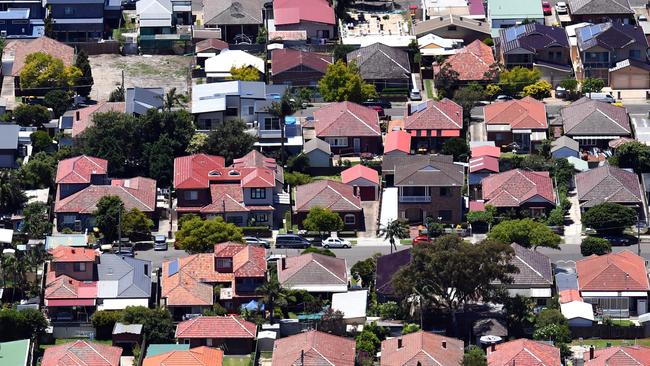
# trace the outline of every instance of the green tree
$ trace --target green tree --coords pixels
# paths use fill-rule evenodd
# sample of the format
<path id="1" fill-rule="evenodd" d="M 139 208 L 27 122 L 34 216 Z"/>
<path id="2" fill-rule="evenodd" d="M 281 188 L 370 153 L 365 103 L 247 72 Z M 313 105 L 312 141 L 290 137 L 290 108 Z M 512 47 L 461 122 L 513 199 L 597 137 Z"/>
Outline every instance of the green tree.
<path id="1" fill-rule="evenodd" d="M 533 338 L 537 340 L 550 341 L 557 347 L 560 348 L 561 354 L 563 358 L 571 355 L 567 344 L 571 342 L 571 333 L 568 324 L 568 322 L 559 309 L 554 309 L 546 308 L 539 313 L 535 321 Z"/>
<path id="2" fill-rule="evenodd" d="M 606 85 L 605 84 L 603 80 L 598 78 L 585 78 L 582 82 L 581 90 L 583 94 L 601 92 L 602 88 Z"/>
<path id="3" fill-rule="evenodd" d="M 285 183 L 289 186 L 294 187 L 312 182 L 312 177 L 306 174 L 298 172 L 285 172 Z"/>
<path id="4" fill-rule="evenodd" d="M 246 125 L 240 120 L 227 120 L 217 126 L 217 128 L 210 132 L 206 149 L 206 153 L 222 156 L 226 159 L 226 164 L 230 164 L 236 158 L 243 156 L 252 150 L 256 138 L 246 132 Z"/>
<path id="5" fill-rule="evenodd" d="M 544 80 L 540 80 L 533 84 L 525 86 L 523 89 L 523 96 L 530 96 L 536 99 L 540 100 L 544 98 L 550 97 L 553 87 L 548 81 Z"/>
<path id="6" fill-rule="evenodd" d="M 20 86 L 22 89 L 39 88 L 68 88 L 73 86 L 78 79 L 82 75 L 81 70 L 74 66 L 65 66 L 62 60 L 44 52 L 36 52 L 26 56 L 24 66 L 20 74 Z"/>
<path id="7" fill-rule="evenodd" d="M 320 92 L 326 102 L 331 102 L 350 101 L 358 103 L 362 102 L 369 98 L 376 97 L 377 95 L 374 85 L 366 83 L 361 77 L 359 70 L 355 63 L 346 64 L 340 60 L 335 63 L 328 66 L 326 73 L 319 82 L 319 86 Z"/>
<path id="8" fill-rule="evenodd" d="M 373 355 L 373 356 L 377 353 L 380 348 L 381 344 L 381 340 L 374 333 L 364 330 L 355 338 L 356 344 L 356 348 L 357 352 L 364 352 L 368 355 Z"/>
<path id="9" fill-rule="evenodd" d="M 409 228 L 407 223 L 401 220 L 396 219 L 390 221 L 382 228 L 380 228 L 380 234 L 385 238 L 383 239 L 388 240 L 391 246 L 391 254 L 393 251 L 393 249 L 397 250 L 396 244 L 396 240 L 405 239 L 409 237 Z"/>
<path id="10" fill-rule="evenodd" d="M 434 81 L 434 85 L 436 89 L 439 98 L 451 95 L 453 91 L 457 88 L 458 84 L 459 73 L 452 68 L 449 63 L 443 63 L 443 64 L 439 71 L 435 76 Z"/>
<path id="11" fill-rule="evenodd" d="M 255 68 L 251 66 L 242 66 L 240 67 L 232 67 L 230 71 L 232 76 L 232 80 L 247 81 L 260 81 L 260 72 Z"/>
<path id="12" fill-rule="evenodd" d="M 336 255 L 334 252 L 327 248 L 321 248 L 310 246 L 302 251 L 301 254 L 307 254 L 312 253 L 319 254 L 331 257 L 336 257 Z"/>
<path id="13" fill-rule="evenodd" d="M 26 189 L 31 189 L 54 188 L 54 179 L 57 167 L 57 159 L 52 155 L 48 154 L 45 152 L 38 152 L 29 159 L 27 163 L 23 164 L 18 170 L 18 174 L 21 186 Z"/>
<path id="14" fill-rule="evenodd" d="M 287 162 L 287 168 L 292 172 L 308 173 L 310 167 L 309 162 L 309 157 L 301 152 L 300 154 L 291 156 Z"/>
<path id="15" fill-rule="evenodd" d="M 287 306 L 290 301 L 295 301 L 295 297 L 282 288 L 276 277 L 272 276 L 269 280 L 256 289 L 256 291 L 261 297 L 261 302 L 265 305 L 267 310 L 269 311 L 271 324 L 274 324 L 275 312 L 276 306 L 283 307 Z"/>
<path id="16" fill-rule="evenodd" d="M 143 241 L 151 239 L 151 230 L 154 225 L 153 221 L 143 212 L 135 208 L 134 208 L 124 214 L 121 220 L 121 228 L 123 235 L 134 241 Z"/>
<path id="17" fill-rule="evenodd" d="M 186 154 L 197 154 L 205 151 L 206 147 L 208 143 L 208 135 L 204 133 L 197 132 L 191 138 L 186 149 Z"/>
<path id="18" fill-rule="evenodd" d="M 38 105 L 34 105 L 24 104 L 17 107 L 14 111 L 14 117 L 18 125 L 27 127 L 32 126 L 39 128 L 39 129 L 44 127 L 42 126 L 50 121 L 50 113 L 45 107 Z"/>
<path id="19" fill-rule="evenodd" d="M 578 83 L 576 79 L 565 79 L 560 82 L 559 86 L 563 88 L 567 91 L 572 93 L 576 91 L 578 86 Z"/>
<path id="20" fill-rule="evenodd" d="M 353 51 L 354 49 L 352 46 L 339 43 L 335 45 L 333 49 L 333 53 L 334 61 L 337 62 L 339 61 L 346 62 L 347 56 L 347 54 Z"/>
<path id="21" fill-rule="evenodd" d="M 555 249 L 559 249 L 559 245 L 561 241 L 560 236 L 554 233 L 549 227 L 542 223 L 529 218 L 524 219 L 505 220 L 494 226 L 492 228 L 488 234 L 488 238 L 510 244 L 515 243 L 528 248 L 547 247 Z"/>
<path id="22" fill-rule="evenodd" d="M 147 156 L 149 169 L 148 177 L 156 177 L 158 185 L 164 187 L 171 185 L 173 177 L 174 158 L 173 141 L 165 133 L 155 142 L 146 146 L 145 151 L 145 156 Z"/>
<path id="23" fill-rule="evenodd" d="M 466 140 L 463 138 L 453 138 L 449 139 L 446 139 L 442 147 L 442 153 L 446 155 L 453 155 L 454 161 L 467 161 L 470 153 L 470 150 Z"/>
<path id="24" fill-rule="evenodd" d="M 52 140 L 46 131 L 40 130 L 34 132 L 30 135 L 30 139 L 34 148 L 35 152 L 46 151 L 50 148 L 52 144 Z"/>
<path id="25" fill-rule="evenodd" d="M 285 120 L 287 116 L 293 114 L 296 110 L 295 103 L 291 101 L 291 96 L 288 89 L 286 89 L 279 101 L 273 101 L 267 111 L 279 119 L 281 135 L 280 140 L 281 144 L 280 151 L 280 155 L 279 159 L 282 165 L 285 161 Z"/>
<path id="26" fill-rule="evenodd" d="M 400 307 L 396 302 L 392 301 L 388 301 L 384 303 L 379 305 L 378 306 L 379 316 L 383 319 L 393 320 L 394 319 L 400 319 Z"/>
<path id="27" fill-rule="evenodd" d="M 402 335 L 411 334 L 409 333 L 414 333 L 420 330 L 420 327 L 416 324 L 412 323 L 408 323 L 403 327 L 402 331 Z"/>
<path id="28" fill-rule="evenodd" d="M 515 297 L 504 296 L 503 302 L 506 315 L 506 320 L 508 328 L 514 337 L 524 337 L 526 329 L 528 329 L 534 324 L 535 320 L 534 311 L 537 303 L 531 299 L 531 298 L 519 295 L 513 296 Z"/>
<path id="29" fill-rule="evenodd" d="M 10 214 L 21 208 L 27 199 L 24 192 L 21 187 L 17 174 L 12 171 L 6 170 L 0 170 L 0 214 Z"/>
<path id="30" fill-rule="evenodd" d="M 51 232 L 52 225 L 48 216 L 48 209 L 47 205 L 41 202 L 35 202 L 27 205 L 26 206 L 23 211 L 24 220 L 21 232 L 25 233 L 29 238 L 38 239 L 42 239 Z"/>
<path id="31" fill-rule="evenodd" d="M 263 45 L 267 43 L 268 33 L 266 27 L 260 27 L 258 30 L 258 31 L 256 39 L 256 43 L 261 44 Z"/>
<path id="32" fill-rule="evenodd" d="M 6 330 L 0 333 L 0 342 L 4 342 L 25 339 L 37 339 L 44 334 L 48 324 L 47 320 L 40 310 L 32 309 L 17 310 L 9 307 L 4 307 L 0 309 L 0 329 Z"/>
<path id="33" fill-rule="evenodd" d="M 607 240 L 602 238 L 590 236 L 582 240 L 580 247 L 582 256 L 599 255 L 609 254 L 612 250 L 611 244 Z"/>
<path id="34" fill-rule="evenodd" d="M 456 90 L 453 95 L 453 100 L 463 108 L 463 116 L 466 124 L 470 122 L 471 116 L 471 109 L 480 101 L 485 99 L 485 92 L 482 86 L 478 84 L 474 83 L 466 87 L 462 87 Z"/>
<path id="35" fill-rule="evenodd" d="M 487 204 L 484 211 L 472 211 L 467 213 L 466 216 L 468 222 L 473 224 L 476 223 L 482 223 L 487 225 L 491 225 L 494 221 L 496 214 L 496 209 L 494 206 Z"/>
<path id="36" fill-rule="evenodd" d="M 181 227 L 176 236 L 176 242 L 179 248 L 191 253 L 201 253 L 212 252 L 214 244 L 230 241 L 238 242 L 242 242 L 243 238 L 242 232 L 240 228 L 233 224 L 225 222 L 222 217 L 217 217 L 208 220 L 204 220 L 197 216 L 189 215 L 188 217 L 184 217 L 180 222 Z"/>
<path id="37" fill-rule="evenodd" d="M 550 226 L 563 226 L 564 224 L 564 211 L 561 206 L 558 206 L 550 211 L 549 215 L 546 221 L 546 224 Z"/>
<path id="38" fill-rule="evenodd" d="M 76 85 L 80 85 L 80 87 L 76 88 L 78 94 L 84 97 L 89 97 L 94 81 L 92 74 L 91 66 L 89 61 L 88 56 L 85 50 L 81 49 L 77 54 L 75 62 L 75 66 L 78 68 L 81 73 L 81 75 L 75 82 Z"/>
<path id="39" fill-rule="evenodd" d="M 52 109 L 55 118 L 59 118 L 61 116 L 71 107 L 72 103 L 72 99 L 69 92 L 62 90 L 58 89 L 56 90 L 52 90 L 46 93 L 43 99 L 43 104 L 44 106 Z"/>
<path id="40" fill-rule="evenodd" d="M 503 91 L 505 93 L 512 96 L 517 96 L 522 92 L 526 86 L 534 84 L 541 79 L 541 72 L 537 69 L 529 69 L 525 67 L 518 66 L 511 69 L 502 71 L 499 76 L 499 85 Z"/>
<path id="41" fill-rule="evenodd" d="M 650 146 L 637 141 L 631 141 L 619 146 L 616 150 L 614 155 L 609 160 L 610 164 L 626 169 L 633 169 L 638 174 L 650 172 Z"/>
<path id="42" fill-rule="evenodd" d="M 333 310 L 330 306 L 324 313 L 321 318 L 320 326 L 320 330 L 324 332 L 329 333 L 336 335 L 341 336 L 345 335 L 346 331 L 346 325 L 344 319 L 343 320 L 344 314 L 339 310 Z"/>
<path id="43" fill-rule="evenodd" d="M 500 86 L 495 84 L 488 84 L 486 87 L 485 92 L 486 96 L 491 100 L 496 96 L 502 92 L 500 91 L 502 91 Z"/>
<path id="44" fill-rule="evenodd" d="M 143 324 L 143 335 L 146 340 L 152 344 L 159 343 L 172 343 L 174 339 L 175 326 L 170 313 L 166 308 L 156 308 L 152 309 L 142 306 L 128 306 L 122 313 L 121 322 L 128 324 Z"/>
<path id="45" fill-rule="evenodd" d="M 438 219 L 434 219 L 433 217 L 429 216 L 425 218 L 425 226 L 427 231 L 427 235 L 429 239 L 441 236 L 444 232 L 444 227 L 440 222 Z"/>
<path id="46" fill-rule="evenodd" d="M 187 96 L 184 95 L 177 92 L 177 89 L 174 87 L 168 90 L 163 97 L 163 110 L 168 111 L 168 112 L 177 107 L 184 107 L 187 101 Z"/>
<path id="47" fill-rule="evenodd" d="M 111 311 L 103 310 L 99 310 L 94 313 L 91 317 L 91 322 L 92 326 L 96 329 L 96 335 L 97 339 L 102 340 L 108 340 L 112 339 L 112 331 L 115 324 L 121 320 L 122 316 L 122 312 L 118 311 L 110 310 Z"/>
<path id="48" fill-rule="evenodd" d="M 109 98 L 109 102 L 124 102 L 125 100 L 125 93 L 124 86 L 120 85 L 110 93 Z"/>
<path id="49" fill-rule="evenodd" d="M 344 225 L 343 221 L 340 216 L 340 215 L 327 208 L 317 207 L 312 207 L 309 211 L 302 223 L 303 226 L 306 230 L 319 232 L 320 236 L 323 237 L 326 233 L 343 230 Z"/>
<path id="50" fill-rule="evenodd" d="M 97 204 L 96 210 L 94 214 L 96 225 L 109 243 L 118 239 L 118 232 L 119 222 L 124 212 L 124 205 L 119 196 L 103 196 Z"/>
<path id="51" fill-rule="evenodd" d="M 602 233 L 620 233 L 625 229 L 637 223 L 637 213 L 631 208 L 615 203 L 603 203 L 589 208 L 582 216 L 582 223 L 588 227 Z"/>
<path id="52" fill-rule="evenodd" d="M 485 354 L 481 348 L 473 345 L 469 347 L 468 351 L 464 353 L 462 366 L 487 366 L 487 360 Z"/>
<path id="53" fill-rule="evenodd" d="M 352 266 L 350 271 L 351 275 L 357 278 L 361 279 L 362 285 L 366 288 L 373 288 L 376 271 L 377 259 L 382 254 L 376 253 L 371 257 L 357 262 Z"/>

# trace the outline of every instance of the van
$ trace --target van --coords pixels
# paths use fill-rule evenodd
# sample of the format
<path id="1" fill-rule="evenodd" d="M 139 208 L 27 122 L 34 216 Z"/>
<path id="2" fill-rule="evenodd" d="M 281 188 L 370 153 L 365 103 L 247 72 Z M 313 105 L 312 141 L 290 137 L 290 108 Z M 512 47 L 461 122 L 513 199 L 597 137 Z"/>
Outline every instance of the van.
<path id="1" fill-rule="evenodd" d="M 306 248 L 310 246 L 310 242 L 298 235 L 292 234 L 281 234 L 276 237 L 275 246 L 277 248 Z"/>
<path id="2" fill-rule="evenodd" d="M 598 92 L 600 93 L 588 93 L 587 95 L 590 99 L 598 101 L 600 101 L 608 103 L 612 103 L 616 102 L 615 98 L 610 94 L 606 93 Z"/>
<path id="3" fill-rule="evenodd" d="M 420 91 L 418 85 L 417 81 L 418 81 L 415 73 L 411 74 L 411 81 L 413 86 L 409 94 L 409 99 L 412 101 L 419 101 L 422 99 Z"/>

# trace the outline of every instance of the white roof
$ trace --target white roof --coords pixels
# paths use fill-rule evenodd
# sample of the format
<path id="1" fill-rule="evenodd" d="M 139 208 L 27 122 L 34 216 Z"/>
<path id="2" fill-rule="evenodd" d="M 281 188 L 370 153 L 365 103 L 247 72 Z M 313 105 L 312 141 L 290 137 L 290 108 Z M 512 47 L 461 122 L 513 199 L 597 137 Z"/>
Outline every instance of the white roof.
<path id="1" fill-rule="evenodd" d="M 359 291 L 353 291 L 342 293 L 336 293 L 332 295 L 332 310 L 339 310 L 344 313 L 344 319 L 348 319 L 366 317 L 367 297 L 367 290 L 363 290 Z"/>
<path id="2" fill-rule="evenodd" d="M 264 71 L 264 60 L 241 50 L 234 50 L 224 49 L 220 54 L 210 58 L 205 61 L 205 73 L 225 73 L 230 74 L 230 70 L 234 67 L 251 66 L 263 73 Z"/>
<path id="3" fill-rule="evenodd" d="M 27 203 L 29 204 L 32 203 L 39 202 L 47 204 L 48 200 L 49 192 L 49 188 L 43 188 L 45 189 L 26 190 L 24 191 L 25 195 L 28 199 Z"/>
<path id="4" fill-rule="evenodd" d="M 13 230 L 9 229 L 0 229 L 0 243 L 8 243 L 8 244 L 12 243 L 13 234 Z"/>
<path id="5" fill-rule="evenodd" d="M 226 111 L 226 91 L 230 84 L 238 84 L 235 82 L 225 82 L 223 83 L 216 83 L 200 84 L 192 86 L 192 94 L 191 113 L 194 114 L 219 111 Z"/>
<path id="6" fill-rule="evenodd" d="M 375 43 L 381 43 L 387 46 L 392 47 L 408 47 L 412 40 L 416 40 L 416 36 L 384 35 L 366 35 L 364 36 L 360 36 L 344 37 L 342 40 L 343 44 L 352 45 L 358 45 L 361 47 L 365 47 L 371 45 Z"/>
<path id="7" fill-rule="evenodd" d="M 139 0 L 136 4 L 136 12 L 140 20 L 140 27 L 170 27 L 173 9 L 172 4 L 170 0 Z"/>
<path id="8" fill-rule="evenodd" d="M 457 53 L 460 49 L 463 43 L 463 39 L 450 39 L 444 38 L 430 33 L 426 35 L 417 39 L 418 45 L 423 56 L 442 55 L 449 55 Z M 435 48 L 422 48 L 432 44 L 439 46 Z"/>
<path id="9" fill-rule="evenodd" d="M 461 7 L 467 7 L 468 5 L 468 1 L 466 0 L 424 0 L 424 6 L 427 8 L 440 8 Z"/>
<path id="10" fill-rule="evenodd" d="M 561 312 L 567 320 L 581 318 L 589 320 L 594 321 L 593 308 L 591 304 L 580 301 L 572 301 L 568 303 L 561 304 Z"/>

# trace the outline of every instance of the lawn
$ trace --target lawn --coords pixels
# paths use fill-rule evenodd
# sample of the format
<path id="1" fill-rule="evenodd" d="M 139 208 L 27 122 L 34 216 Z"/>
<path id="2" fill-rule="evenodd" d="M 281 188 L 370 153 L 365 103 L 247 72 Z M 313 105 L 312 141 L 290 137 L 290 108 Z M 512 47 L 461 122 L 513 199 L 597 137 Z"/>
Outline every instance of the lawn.
<path id="1" fill-rule="evenodd" d="M 341 179 L 340 175 L 334 175 L 330 176 L 317 176 L 313 177 L 314 182 L 315 181 L 322 180 L 328 180 L 341 181 Z"/>
<path id="2" fill-rule="evenodd" d="M 251 364 L 251 357 L 248 355 L 244 356 L 224 356 L 223 362 L 223 366 L 250 366 Z"/>
<path id="3" fill-rule="evenodd" d="M 72 342 L 79 340 L 86 340 L 90 341 L 89 339 L 83 338 L 62 338 L 58 339 L 55 339 L 55 343 L 53 344 L 41 344 L 39 348 L 44 349 L 57 345 L 59 345 Z M 108 345 L 112 345 L 112 340 L 101 340 L 95 339 L 91 341 L 93 342 Z"/>
<path id="4" fill-rule="evenodd" d="M 588 346 L 592 345 L 596 348 L 603 348 L 607 347 L 608 342 L 611 346 L 626 345 L 633 345 L 650 346 L 650 338 L 646 338 L 642 339 L 633 340 L 617 339 L 586 339 L 581 342 L 577 340 L 573 341 L 570 345 L 584 345 Z"/>
<path id="5" fill-rule="evenodd" d="M 425 89 L 427 94 L 428 98 L 432 99 L 434 98 L 433 91 L 433 81 L 429 79 L 425 79 L 424 82 Z"/>

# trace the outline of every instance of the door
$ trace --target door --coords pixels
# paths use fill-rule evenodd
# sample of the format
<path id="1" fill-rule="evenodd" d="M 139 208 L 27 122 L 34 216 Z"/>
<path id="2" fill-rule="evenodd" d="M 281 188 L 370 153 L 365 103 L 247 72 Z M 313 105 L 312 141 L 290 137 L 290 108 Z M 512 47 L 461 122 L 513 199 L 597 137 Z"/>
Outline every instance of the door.
<path id="1" fill-rule="evenodd" d="M 359 187 L 359 195 L 361 200 L 364 201 L 374 201 L 376 198 L 376 194 L 375 187 L 373 186 L 361 186 L 363 187 Z"/>
<path id="2" fill-rule="evenodd" d="M 354 151 L 355 153 L 359 153 L 361 149 L 361 145 L 360 138 L 354 138 L 353 141 L 353 145 Z"/>
<path id="3" fill-rule="evenodd" d="M 641 315 L 647 313 L 647 299 L 638 299 L 637 302 L 637 315 Z"/>

